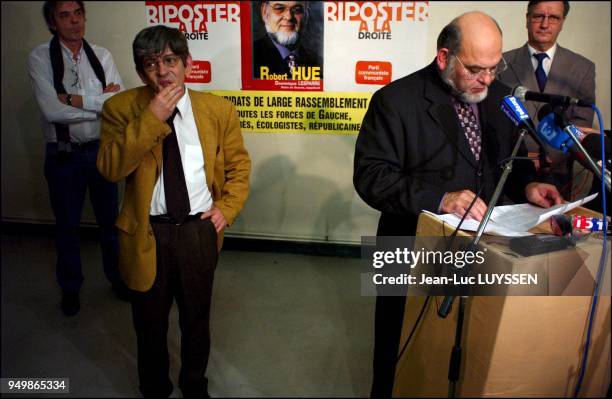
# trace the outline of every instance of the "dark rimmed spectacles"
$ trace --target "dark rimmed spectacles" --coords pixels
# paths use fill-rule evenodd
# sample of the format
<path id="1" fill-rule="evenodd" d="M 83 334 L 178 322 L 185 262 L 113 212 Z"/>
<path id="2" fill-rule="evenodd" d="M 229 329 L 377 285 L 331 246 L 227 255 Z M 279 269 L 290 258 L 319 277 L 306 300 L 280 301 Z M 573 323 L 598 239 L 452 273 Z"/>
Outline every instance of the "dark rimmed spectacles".
<path id="1" fill-rule="evenodd" d="M 555 25 L 560 23 L 563 18 L 561 16 L 557 15 L 534 14 L 533 14 L 529 14 L 530 22 L 535 23 L 541 23 L 546 19 L 547 19 L 549 24 Z"/>
<path id="2" fill-rule="evenodd" d="M 454 54 L 452 54 L 459 62 L 466 72 L 466 77 L 469 79 L 476 79 L 487 74 L 493 78 L 507 69 L 507 64 L 503 56 L 501 60 L 495 67 L 489 68 L 484 68 L 476 66 L 465 66 L 458 56 Z"/>
<path id="3" fill-rule="evenodd" d="M 181 57 L 176 55 L 166 55 L 166 56 L 155 58 L 148 58 L 143 61 L 143 69 L 148 72 L 153 72 L 157 70 L 160 60 L 164 65 L 165 67 L 170 68 L 175 67 L 181 59 Z"/>
<path id="4" fill-rule="evenodd" d="M 296 5 L 292 7 L 288 7 L 283 4 L 276 3 L 272 5 L 268 4 L 275 15 L 282 15 L 288 10 L 289 10 L 291 15 L 300 15 L 304 14 L 304 6 L 300 4 Z"/>

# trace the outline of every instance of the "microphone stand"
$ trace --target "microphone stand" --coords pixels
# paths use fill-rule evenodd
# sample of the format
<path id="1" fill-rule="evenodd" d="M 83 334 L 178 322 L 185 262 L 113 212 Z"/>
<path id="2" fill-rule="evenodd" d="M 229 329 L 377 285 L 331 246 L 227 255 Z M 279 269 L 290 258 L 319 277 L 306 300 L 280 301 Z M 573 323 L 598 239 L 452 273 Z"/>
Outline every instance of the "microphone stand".
<path id="1" fill-rule="evenodd" d="M 599 179 L 604 181 L 607 191 L 611 191 L 611 183 L 607 176 L 603 175 L 601 170 L 594 161 L 590 155 L 585 149 L 578 138 L 573 133 L 571 128 L 571 124 L 564 115 L 564 107 L 554 107 L 553 111 L 555 114 L 555 122 L 563 128 L 563 129 L 570 137 L 584 156 L 592 171 L 594 173 L 599 177 Z"/>
<path id="2" fill-rule="evenodd" d="M 522 128 L 511 155 L 502 168 L 503 172 L 492 196 L 484 216 L 480 223 L 473 241 L 468 246 L 467 251 L 475 251 L 481 239 L 485 229 L 489 221 L 494 208 L 501 194 L 506 181 L 512 169 L 513 162 L 528 130 Z M 454 398 L 456 394 L 456 385 L 459 378 L 460 371 L 462 350 L 461 345 L 463 331 L 465 307 L 465 303 L 468 297 L 462 294 L 459 299 L 459 305 L 457 322 L 455 336 L 455 342 L 451 352 L 448 375 L 449 385 L 449 397 Z M 442 318 L 446 318 L 452 307 L 454 296 L 447 295 L 444 299 L 438 310 L 438 315 Z"/>

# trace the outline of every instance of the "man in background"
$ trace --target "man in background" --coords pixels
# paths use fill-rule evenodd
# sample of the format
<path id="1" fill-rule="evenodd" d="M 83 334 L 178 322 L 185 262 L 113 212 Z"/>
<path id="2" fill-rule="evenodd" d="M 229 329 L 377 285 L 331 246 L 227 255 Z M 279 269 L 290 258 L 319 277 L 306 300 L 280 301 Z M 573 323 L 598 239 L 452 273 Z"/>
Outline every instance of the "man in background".
<path id="1" fill-rule="evenodd" d="M 265 79 L 268 74 L 285 75 L 287 79 L 292 79 L 292 68 L 300 67 L 311 68 L 305 71 L 305 76 L 311 77 L 315 75 L 322 79 L 322 62 L 319 56 L 303 45 L 303 33 L 306 29 L 309 18 L 309 6 L 307 1 L 262 1 L 260 10 L 267 34 L 253 42 L 253 78 L 258 79 Z"/>
<path id="2" fill-rule="evenodd" d="M 526 21 L 528 40 L 522 47 L 504 53 L 504 57 L 508 63 L 508 69 L 499 76 L 499 80 L 511 87 L 522 86 L 532 91 L 568 96 L 582 99 L 589 102 L 595 103 L 595 66 L 590 60 L 559 45 L 557 40 L 570 9 L 569 1 L 530 1 L 527 6 Z M 548 149 L 551 165 L 542 167 L 539 172 L 553 182 L 566 198 L 570 198 L 572 182 L 572 166 L 573 158 L 556 149 Z M 591 108 L 571 106 L 564 112 L 567 119 L 585 132 L 590 132 L 592 127 L 594 112 Z M 541 115 L 537 115 L 544 103 L 527 101 L 525 105 L 532 119 L 537 123 Z M 531 156 L 536 156 L 539 151 L 538 145 L 529 137 L 526 143 Z"/>
<path id="3" fill-rule="evenodd" d="M 412 74 L 397 80 L 380 89 L 373 95 L 356 143 L 353 180 L 356 191 L 367 204 L 381 212 L 376 236 L 415 236 L 418 218 L 422 210 L 438 213 L 453 213 L 460 217 L 466 214 L 477 221 L 482 219 L 501 173 L 499 163 L 509 157 L 517 139 L 515 127 L 500 109 L 500 102 L 510 89 L 495 80 L 496 74 L 505 68 L 502 52 L 502 33 L 496 22 L 488 15 L 478 12 L 469 12 L 456 18 L 447 25 L 438 36 L 436 57 L 430 65 Z M 388 398 L 392 395 L 406 296 L 386 296 L 379 291 L 376 303 L 372 397 Z M 533 164 L 526 162 L 515 162 L 503 192 L 516 202 L 528 201 L 543 207 L 549 207 L 563 201 L 554 186 L 533 181 Z M 523 146 L 519 155 L 526 153 Z"/>
<path id="4" fill-rule="evenodd" d="M 80 252 L 80 221 L 86 193 L 88 189 L 96 220 L 99 226 L 104 272 L 118 296 L 124 299 L 125 295 L 117 265 L 118 249 L 117 234 L 114 224 L 117 214 L 118 205 L 117 186 L 105 180 L 96 169 L 96 158 L 99 147 L 100 114 L 104 101 L 120 90 L 123 84 L 112 56 L 106 49 L 96 45 L 91 45 L 84 39 L 85 27 L 85 8 L 82 1 L 46 1 L 43 6 L 43 14 L 48 27 L 53 36 L 51 40 L 35 48 L 29 55 L 27 67 L 35 97 L 41 111 L 42 126 L 46 142 L 46 152 L 44 168 L 52 207 L 56 221 L 57 279 L 63 292 L 61 304 L 62 311 L 68 316 L 76 315 L 80 308 L 80 289 L 83 282 Z"/>
<path id="5" fill-rule="evenodd" d="M 185 82 L 193 63 L 184 34 L 176 29 L 160 25 L 147 28 L 138 33 L 133 43 L 133 53 L 136 70 L 145 85 L 121 93 L 105 103 L 102 119 L 101 145 L 97 165 L 102 174 L 111 181 L 126 179 L 125 195 L 116 225 L 119 229 L 120 250 L 120 266 L 124 280 L 131 290 L 132 310 L 137 339 L 140 390 L 144 397 L 167 397 L 173 392 L 173 385 L 169 378 L 169 359 L 167 339 L 169 313 L 175 298 L 178 306 L 181 335 L 181 369 L 178 383 L 184 397 L 208 397 L 208 381 L 205 376 L 210 348 L 209 318 L 214 274 L 225 228 L 233 222 L 248 197 L 250 160 L 244 145 L 237 113 L 233 105 L 224 99 L 208 93 L 187 90 Z"/>

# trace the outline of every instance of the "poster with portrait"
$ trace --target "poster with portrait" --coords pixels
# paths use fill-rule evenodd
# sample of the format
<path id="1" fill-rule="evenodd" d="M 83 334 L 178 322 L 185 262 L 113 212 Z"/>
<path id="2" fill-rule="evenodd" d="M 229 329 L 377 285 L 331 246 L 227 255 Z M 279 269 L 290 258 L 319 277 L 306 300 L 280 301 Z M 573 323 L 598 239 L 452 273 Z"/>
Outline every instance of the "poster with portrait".
<path id="1" fill-rule="evenodd" d="M 323 9 L 322 1 L 254 1 L 241 3 L 242 75 L 242 90 L 310 91 L 323 91 L 323 52 L 324 36 Z"/>
<path id="2" fill-rule="evenodd" d="M 426 65 L 430 60 L 425 59 L 430 4 L 426 1 L 219 1 L 145 1 L 147 25 L 162 24 L 176 28 L 185 34 L 194 62 L 191 74 L 186 81 L 190 88 L 209 91 L 230 100 L 237 107 L 243 132 L 287 134 L 301 133 L 316 134 L 354 135 L 358 133 L 372 93 L 381 87 Z"/>

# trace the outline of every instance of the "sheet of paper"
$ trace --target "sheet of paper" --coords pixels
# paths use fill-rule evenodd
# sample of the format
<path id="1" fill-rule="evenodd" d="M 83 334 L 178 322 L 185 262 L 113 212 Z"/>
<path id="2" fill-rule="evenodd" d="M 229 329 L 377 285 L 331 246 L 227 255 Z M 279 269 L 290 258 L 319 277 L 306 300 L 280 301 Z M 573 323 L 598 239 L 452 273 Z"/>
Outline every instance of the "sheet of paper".
<path id="1" fill-rule="evenodd" d="M 554 215 L 562 214 L 594 199 L 599 194 L 595 193 L 582 199 L 569 203 L 557 205 L 550 208 L 543 208 L 530 204 L 526 204 L 507 205 L 495 207 L 484 232 L 490 234 L 512 237 L 531 235 L 528 230 L 547 220 Z M 461 218 L 453 214 L 438 215 L 427 211 L 423 211 L 456 228 L 460 222 Z M 477 231 L 479 224 L 475 219 L 465 219 L 461 226 L 461 230 L 472 231 Z"/>

